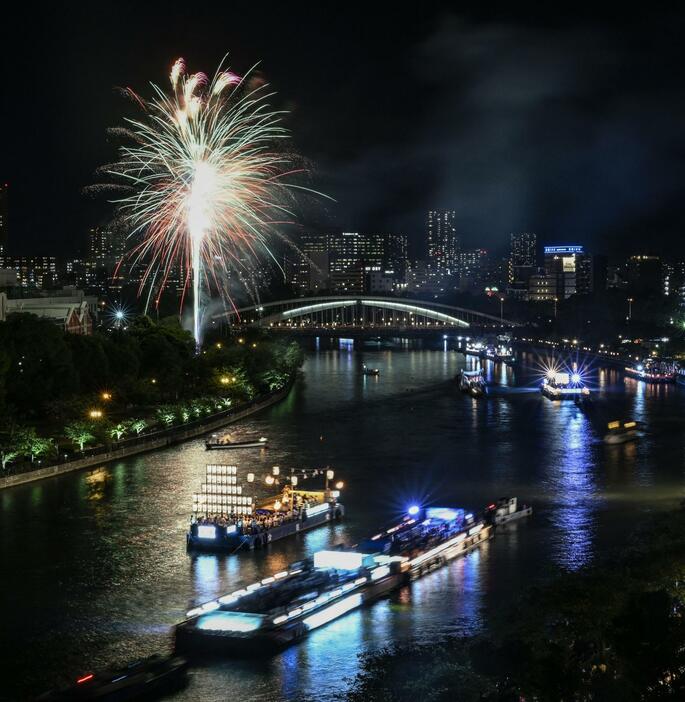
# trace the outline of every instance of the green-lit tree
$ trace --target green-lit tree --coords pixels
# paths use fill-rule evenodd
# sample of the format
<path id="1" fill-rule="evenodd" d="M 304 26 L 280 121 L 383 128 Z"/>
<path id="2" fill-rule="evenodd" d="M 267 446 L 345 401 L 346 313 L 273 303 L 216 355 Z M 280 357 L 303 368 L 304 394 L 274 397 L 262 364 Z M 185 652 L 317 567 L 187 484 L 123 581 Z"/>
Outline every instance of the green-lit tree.
<path id="1" fill-rule="evenodd" d="M 156 416 L 161 423 L 167 426 L 171 426 L 173 424 L 175 416 L 175 408 L 171 406 L 166 406 L 166 405 L 158 408 L 156 412 Z"/>
<path id="2" fill-rule="evenodd" d="M 145 419 L 136 419 L 131 421 L 129 425 L 130 429 L 136 433 L 136 435 L 139 435 L 147 428 L 148 424 Z"/>
<path id="3" fill-rule="evenodd" d="M 0 434 L 0 464 L 3 471 L 7 469 L 7 465 L 24 454 L 25 442 L 24 444 L 21 427 L 10 421 Z"/>
<path id="4" fill-rule="evenodd" d="M 81 421 L 77 421 L 69 424 L 65 427 L 65 436 L 71 441 L 79 446 L 79 450 L 83 452 L 85 445 L 93 441 L 95 437 L 92 424 Z"/>
<path id="5" fill-rule="evenodd" d="M 48 454 L 54 452 L 55 446 L 52 439 L 50 439 L 38 436 L 34 428 L 24 430 L 25 454 L 29 456 L 32 463 L 37 458 Z"/>
<path id="6" fill-rule="evenodd" d="M 125 422 L 120 422 L 115 425 L 111 426 L 109 430 L 110 436 L 118 441 L 119 441 L 126 432 L 128 428 L 128 424 Z"/>

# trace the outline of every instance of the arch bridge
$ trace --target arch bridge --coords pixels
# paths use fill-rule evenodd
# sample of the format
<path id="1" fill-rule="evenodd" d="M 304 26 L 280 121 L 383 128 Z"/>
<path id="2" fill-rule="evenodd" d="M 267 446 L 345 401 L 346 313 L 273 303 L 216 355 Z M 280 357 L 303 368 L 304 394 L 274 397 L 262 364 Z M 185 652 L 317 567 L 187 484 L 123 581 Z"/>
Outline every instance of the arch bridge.
<path id="1" fill-rule="evenodd" d="M 289 299 L 243 307 L 217 315 L 214 319 L 227 321 L 233 326 L 270 328 L 274 330 L 312 332 L 330 332 L 356 330 L 383 332 L 409 332 L 468 329 L 473 326 L 495 328 L 520 326 L 513 321 L 469 309 L 428 301 L 405 298 L 355 295 L 351 296 L 331 296 Z"/>

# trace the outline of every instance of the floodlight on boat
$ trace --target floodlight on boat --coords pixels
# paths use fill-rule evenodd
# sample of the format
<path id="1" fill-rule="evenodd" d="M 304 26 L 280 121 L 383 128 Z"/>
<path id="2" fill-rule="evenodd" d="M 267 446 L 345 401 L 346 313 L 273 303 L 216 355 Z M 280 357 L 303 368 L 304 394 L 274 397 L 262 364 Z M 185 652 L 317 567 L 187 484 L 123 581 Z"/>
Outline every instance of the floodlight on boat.
<path id="1" fill-rule="evenodd" d="M 357 570 L 362 567 L 364 554 L 356 552 L 325 550 L 314 553 L 313 560 L 315 568 L 332 568 L 340 570 Z"/>

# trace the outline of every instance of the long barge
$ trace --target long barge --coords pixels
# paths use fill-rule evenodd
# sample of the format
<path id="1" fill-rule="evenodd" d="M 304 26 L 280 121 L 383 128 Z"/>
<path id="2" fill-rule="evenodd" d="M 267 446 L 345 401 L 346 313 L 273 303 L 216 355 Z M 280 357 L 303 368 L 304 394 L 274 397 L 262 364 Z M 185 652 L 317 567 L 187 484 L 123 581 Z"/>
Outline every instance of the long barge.
<path id="1" fill-rule="evenodd" d="M 311 558 L 294 563 L 285 570 L 190 610 L 186 619 L 175 627 L 175 649 L 186 652 L 209 651 L 234 655 L 268 655 L 283 649 L 306 637 L 313 630 L 353 610 L 369 604 L 430 571 L 474 549 L 492 536 L 493 526 L 460 509 L 444 508 L 429 508 L 424 511 L 415 509 L 400 523 L 362 542 L 351 550 L 328 550 L 316 552 Z"/>
<path id="2" fill-rule="evenodd" d="M 673 383 L 676 379 L 678 371 L 677 364 L 669 359 L 648 359 L 625 367 L 625 371 L 628 376 L 647 382 L 656 383 Z"/>

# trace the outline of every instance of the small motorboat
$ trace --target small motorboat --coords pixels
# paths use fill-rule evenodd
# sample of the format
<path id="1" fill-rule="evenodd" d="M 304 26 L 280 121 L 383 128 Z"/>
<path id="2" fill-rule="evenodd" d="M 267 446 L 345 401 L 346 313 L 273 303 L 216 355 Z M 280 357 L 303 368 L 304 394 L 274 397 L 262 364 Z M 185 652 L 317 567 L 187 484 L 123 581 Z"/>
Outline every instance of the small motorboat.
<path id="1" fill-rule="evenodd" d="M 459 389 L 464 392 L 474 397 L 483 397 L 487 392 L 487 387 L 481 369 L 471 371 L 465 370 L 460 371 L 459 380 Z"/>
<path id="2" fill-rule="evenodd" d="M 217 434 L 212 434 L 205 442 L 206 450 L 228 449 L 251 448 L 268 448 L 268 440 L 265 436 L 258 439 L 252 439 L 241 441 L 235 441 L 232 436 L 228 434 L 221 436 Z"/>
<path id="3" fill-rule="evenodd" d="M 496 525 L 500 525 L 532 515 L 532 507 L 524 505 L 519 509 L 516 497 L 506 498 L 508 497 L 502 497 L 495 503 L 489 504 L 486 510 L 486 521 Z"/>
<path id="4" fill-rule="evenodd" d="M 84 700 L 130 700 L 160 696 L 183 686 L 186 682 L 187 660 L 179 656 L 165 656 L 155 655 L 148 658 L 136 661 L 123 668 L 110 670 L 99 673 L 88 673 L 81 676 L 72 684 L 48 691 L 35 699 L 41 702 L 62 702 Z"/>
<path id="5" fill-rule="evenodd" d="M 370 368 L 365 364 L 363 364 L 362 369 L 362 371 L 363 375 L 370 376 L 379 376 L 380 374 L 380 369 L 376 368 Z"/>
<path id="6" fill-rule="evenodd" d="M 633 421 L 625 422 L 618 421 L 613 421 L 608 424 L 608 432 L 604 437 L 604 443 L 611 445 L 621 444 L 639 439 L 637 428 L 637 422 Z"/>

